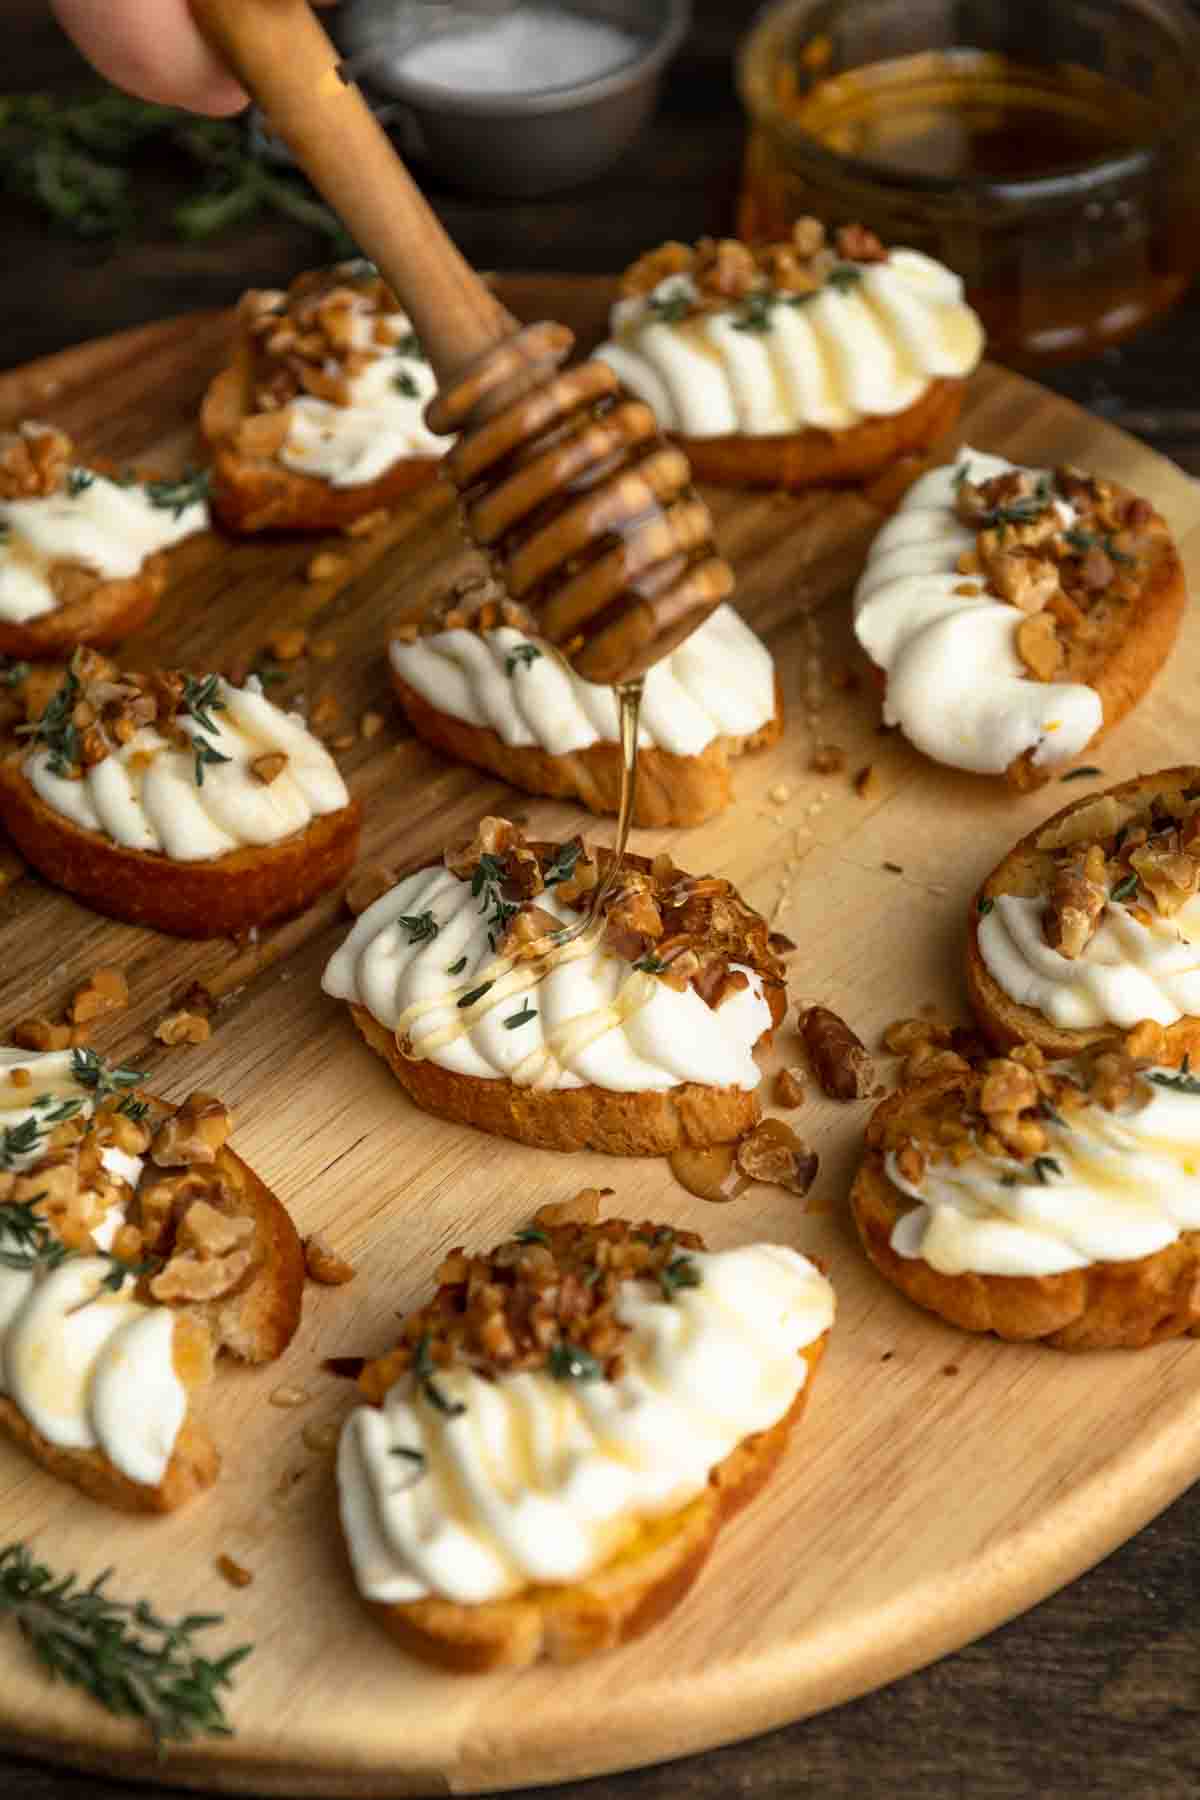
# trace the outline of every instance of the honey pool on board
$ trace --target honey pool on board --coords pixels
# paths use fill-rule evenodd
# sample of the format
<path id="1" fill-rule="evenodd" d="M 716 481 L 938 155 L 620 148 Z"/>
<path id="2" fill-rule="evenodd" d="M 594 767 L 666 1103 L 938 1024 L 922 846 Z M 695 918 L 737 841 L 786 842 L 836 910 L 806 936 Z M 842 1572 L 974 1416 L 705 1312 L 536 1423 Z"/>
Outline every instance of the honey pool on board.
<path id="1" fill-rule="evenodd" d="M 943 258 L 965 276 L 970 300 L 984 318 L 994 350 L 1013 359 L 1087 355 L 1136 329 L 1179 297 L 1200 259 L 1192 222 L 1200 195 L 1200 171 L 1193 156 L 1181 156 L 1066 196 L 1048 213 L 1026 213 L 1020 200 L 1006 219 L 998 203 L 964 189 L 949 221 L 944 194 L 921 189 L 923 182 L 1002 183 L 1063 176 L 1128 157 L 1155 141 L 1167 123 L 1149 97 L 1081 66 L 1029 66 L 997 53 L 970 50 L 930 51 L 822 75 L 830 44 L 814 39 L 796 60 L 781 60 L 769 77 L 770 94 L 787 133 L 759 124 L 748 140 L 738 234 L 753 241 L 779 239 L 799 214 L 861 219 L 891 242 L 910 242 Z M 822 162 L 820 150 L 858 159 L 867 170 Z"/>

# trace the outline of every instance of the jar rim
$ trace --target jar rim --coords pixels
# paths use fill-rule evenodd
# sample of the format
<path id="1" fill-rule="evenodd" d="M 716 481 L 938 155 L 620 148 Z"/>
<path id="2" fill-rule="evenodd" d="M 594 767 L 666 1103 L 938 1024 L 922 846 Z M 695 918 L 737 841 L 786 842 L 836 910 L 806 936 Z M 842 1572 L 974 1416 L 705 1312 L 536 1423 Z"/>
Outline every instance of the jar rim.
<path id="1" fill-rule="evenodd" d="M 736 67 L 738 91 L 752 126 L 769 128 L 818 167 L 897 194 L 911 194 L 931 202 L 944 201 L 950 210 L 957 205 L 983 204 L 1005 212 L 1051 209 L 1088 198 L 1095 190 L 1127 182 L 1147 173 L 1164 153 L 1169 153 L 1189 127 L 1200 126 L 1200 92 L 1192 103 L 1137 148 L 1097 157 L 1047 174 L 1004 178 L 928 174 L 913 170 L 899 170 L 876 160 L 831 150 L 783 113 L 754 64 L 763 59 L 774 38 L 782 33 L 796 7 L 786 3 L 766 9 L 739 45 Z M 1180 11 L 1178 21 L 1195 43 L 1200 68 L 1200 25 L 1191 11 Z"/>

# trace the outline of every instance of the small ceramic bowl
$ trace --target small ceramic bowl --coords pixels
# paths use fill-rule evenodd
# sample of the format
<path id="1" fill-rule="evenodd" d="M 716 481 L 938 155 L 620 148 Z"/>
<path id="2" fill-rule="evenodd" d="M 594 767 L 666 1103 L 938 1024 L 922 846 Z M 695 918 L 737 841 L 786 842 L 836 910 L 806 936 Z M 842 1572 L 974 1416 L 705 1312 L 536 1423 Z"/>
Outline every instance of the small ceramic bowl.
<path id="1" fill-rule="evenodd" d="M 611 164 L 633 141 L 653 110 L 665 64 L 680 46 L 690 22 L 690 0 L 593 0 L 578 16 L 626 33 L 634 45 L 631 57 L 595 78 L 520 91 L 462 90 L 416 78 L 405 66 L 417 45 L 403 30 L 404 7 L 393 0 L 351 0 L 339 23 L 339 39 L 356 74 L 369 94 L 403 106 L 402 149 L 425 157 L 445 179 L 462 188 L 489 195 L 523 197 L 546 194 L 585 181 Z M 396 130 L 396 107 L 384 107 L 390 129 Z"/>

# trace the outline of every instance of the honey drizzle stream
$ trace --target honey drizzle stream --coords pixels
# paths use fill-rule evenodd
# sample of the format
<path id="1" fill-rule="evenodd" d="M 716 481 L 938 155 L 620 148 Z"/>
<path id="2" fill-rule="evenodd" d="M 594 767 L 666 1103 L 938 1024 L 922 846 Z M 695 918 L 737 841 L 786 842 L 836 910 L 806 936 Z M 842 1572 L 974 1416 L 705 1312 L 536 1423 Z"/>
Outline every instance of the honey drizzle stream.
<path id="1" fill-rule="evenodd" d="M 622 756 L 621 792 L 613 857 L 604 876 L 595 889 L 589 909 L 575 924 L 554 936 L 554 943 L 560 947 L 591 933 L 598 943 L 604 928 L 603 908 L 616 887 L 623 864 L 636 803 L 638 731 L 644 676 L 615 685 L 619 709 L 620 741 Z"/>

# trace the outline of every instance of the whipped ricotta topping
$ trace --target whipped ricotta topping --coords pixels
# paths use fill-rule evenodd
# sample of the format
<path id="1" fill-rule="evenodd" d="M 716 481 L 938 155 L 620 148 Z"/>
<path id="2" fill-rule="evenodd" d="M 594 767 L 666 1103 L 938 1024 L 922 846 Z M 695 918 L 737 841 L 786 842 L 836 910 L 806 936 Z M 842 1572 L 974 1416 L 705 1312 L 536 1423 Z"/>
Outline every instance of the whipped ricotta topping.
<path id="1" fill-rule="evenodd" d="M 754 1043 L 773 1021 L 760 976 L 746 968 L 747 984 L 713 1010 L 691 986 L 679 992 L 584 937 L 568 945 L 550 967 L 498 957 L 488 945 L 488 906 L 471 892 L 471 885 L 441 866 L 417 870 L 365 909 L 325 970 L 322 987 L 333 997 L 360 1004 L 404 1042 L 408 1053 L 466 1075 L 550 1090 L 593 1085 L 621 1092 L 664 1090 L 688 1082 L 750 1090 L 762 1079 L 753 1055 Z M 537 905 L 564 923 L 575 923 L 579 915 L 558 901 L 552 887 L 537 897 Z M 405 923 L 428 913 L 438 927 L 433 937 Z"/>
<path id="2" fill-rule="evenodd" d="M 978 925 L 978 947 L 989 972 L 1010 999 L 1039 1011 L 1052 1023 L 1064 1029 L 1089 1029 L 1109 1024 L 1128 1029 L 1146 1019 L 1168 1027 L 1186 1014 L 1200 1014 L 1200 898 L 1189 901 L 1171 918 L 1153 912 L 1146 925 L 1124 903 L 1109 900 L 1096 931 L 1079 956 L 1069 960 L 1045 942 L 1043 926 L 1048 904 L 1046 898 L 1000 895 Z"/>
<path id="3" fill-rule="evenodd" d="M 52 771 L 50 751 L 36 748 L 23 764 L 25 775 L 44 802 L 82 828 L 101 833 L 123 848 L 160 852 L 180 862 L 219 857 L 242 847 L 273 844 L 305 829 L 315 817 L 339 810 L 350 798 L 334 760 L 298 716 L 285 713 L 264 697 L 254 677 L 242 689 L 220 680 L 211 717 L 216 729 L 206 733 L 190 715 L 179 714 L 178 723 L 196 745 L 208 745 L 227 761 L 201 764 L 203 781 L 198 783 L 196 753 L 171 746 L 153 725 L 144 727 L 73 781 Z M 270 783 L 261 781 L 250 765 L 274 751 L 287 756 L 285 768 Z"/>
<path id="4" fill-rule="evenodd" d="M 1018 467 L 1005 459 L 963 448 L 956 465 L 937 468 L 918 480 L 874 541 L 854 598 L 854 632 L 870 659 L 888 675 L 883 717 L 933 760 L 973 772 L 999 774 L 1028 750 L 1037 767 L 1050 767 L 1076 756 L 1104 724 L 1099 693 L 1083 684 L 1031 680 L 1016 650 L 1016 634 L 1025 615 L 1016 607 L 985 592 L 960 594 L 959 587 L 983 584 L 958 572 L 959 556 L 974 547 L 975 533 L 956 518 L 954 468 L 968 465 L 972 481 L 982 482 Z M 1073 521 L 1073 510 L 1058 501 L 1065 527 Z"/>
<path id="5" fill-rule="evenodd" d="M 837 431 L 869 417 L 898 414 L 918 400 L 936 378 L 967 376 L 980 360 L 984 341 L 983 325 L 964 299 L 962 281 L 949 269 L 917 251 L 897 248 L 884 263 L 848 265 L 858 272 L 852 284 L 827 283 L 811 297 L 782 296 L 770 304 L 762 328 L 744 329 L 741 303 L 672 322 L 662 317 L 663 305 L 676 297 L 694 301 L 698 293 L 690 275 L 669 276 L 648 295 L 618 301 L 610 319 L 611 338 L 595 354 L 608 362 L 628 389 L 650 404 L 664 428 L 695 437 L 786 434 L 814 426 Z"/>
<path id="6" fill-rule="evenodd" d="M 106 581 L 136 576 L 149 557 L 208 527 L 208 504 L 199 500 L 179 508 L 154 504 L 146 487 L 135 482 L 126 486 L 89 471 L 72 471 L 73 479 L 60 492 L 47 496 L 0 501 L 0 620 L 22 623 L 54 611 L 59 603 L 49 578 L 52 565 L 64 563 L 80 566 Z"/>
<path id="7" fill-rule="evenodd" d="M 418 354 L 376 343 L 373 332 L 382 317 L 401 345 L 411 338 L 411 326 L 405 314 L 376 315 L 359 296 L 351 325 L 353 349 L 373 355 L 364 368 L 348 379 L 349 403 L 343 406 L 305 393 L 290 402 L 288 436 L 278 454 L 280 462 L 301 473 L 321 477 L 335 487 L 350 487 L 374 481 L 401 458 L 441 456 L 451 440 L 431 432 L 424 422 L 424 410 L 438 389 L 431 364 Z"/>
<path id="8" fill-rule="evenodd" d="M 507 746 L 540 746 L 554 756 L 580 751 L 601 742 L 620 744 L 619 718 L 615 690 L 583 681 L 550 645 L 504 625 L 485 634 L 462 628 L 425 635 L 410 643 L 392 639 L 389 656 L 396 673 L 441 712 L 496 733 Z M 766 725 L 775 714 L 775 672 L 770 653 L 729 604 L 723 604 L 682 644 L 647 673 L 640 712 L 639 747 L 658 748 L 680 756 L 699 755 L 717 736 L 748 737 Z"/>
<path id="9" fill-rule="evenodd" d="M 113 1266 L 101 1256 L 71 1256 L 56 1269 L 0 1267 L 0 1390 L 48 1441 L 63 1448 L 101 1450 L 119 1471 L 135 1482 L 156 1485 L 162 1478 L 188 1404 L 172 1359 L 174 1317 L 166 1307 L 145 1305 L 133 1297 L 134 1280 L 127 1276 L 117 1292 L 105 1286 Z M 6 1171 L 19 1173 L 41 1158 L 56 1115 L 68 1103 L 83 1117 L 91 1114 L 94 1096 L 73 1078 L 71 1051 L 35 1053 L 0 1045 L 0 1159 Z M 108 1145 L 100 1153 L 106 1172 L 135 1188 L 142 1171 L 142 1159 Z M 92 1234 L 100 1248 L 108 1249 L 125 1216 L 118 1202 Z M 11 1155 L 8 1135 L 36 1120 L 36 1140 L 29 1150 Z M 0 1251 L 21 1249 L 0 1221 Z M 13 1071 L 28 1071 L 30 1083 L 17 1085 Z"/>
<path id="10" fill-rule="evenodd" d="M 545 1369 L 486 1380 L 465 1368 L 438 1370 L 437 1388 L 465 1410 L 453 1418 L 433 1408 L 410 1373 L 388 1391 L 382 1406 L 356 1409 L 343 1428 L 338 1459 L 340 1512 L 358 1584 L 365 1597 L 385 1603 L 409 1602 L 434 1594 L 467 1606 L 511 1594 L 529 1585 L 581 1580 L 616 1554 L 642 1520 L 676 1512 L 702 1491 L 712 1470 L 745 1437 L 772 1427 L 788 1412 L 808 1373 L 801 1351 L 831 1327 L 834 1291 L 813 1264 L 788 1247 L 760 1244 L 719 1253 L 689 1252 L 701 1282 L 665 1300 L 656 1284 L 630 1280 L 619 1289 L 615 1311 L 630 1330 L 623 1346 L 625 1368 L 619 1380 L 557 1380 Z"/>
<path id="11" fill-rule="evenodd" d="M 1200 1095 L 1161 1084 L 1179 1080 L 1178 1072 L 1154 1068 L 1138 1076 L 1132 1100 L 1112 1112 L 1093 1102 L 1070 1114 L 1069 1124 L 1043 1120 L 1050 1142 L 1037 1167 L 977 1152 L 958 1167 L 947 1161 L 931 1164 L 916 1186 L 901 1175 L 894 1153 L 887 1158 L 887 1175 L 917 1206 L 896 1222 L 890 1244 L 902 1258 L 922 1258 L 942 1274 L 1051 1275 L 1102 1262 L 1123 1262 L 1151 1255 L 1174 1241 L 1182 1231 L 1200 1228 Z"/>

